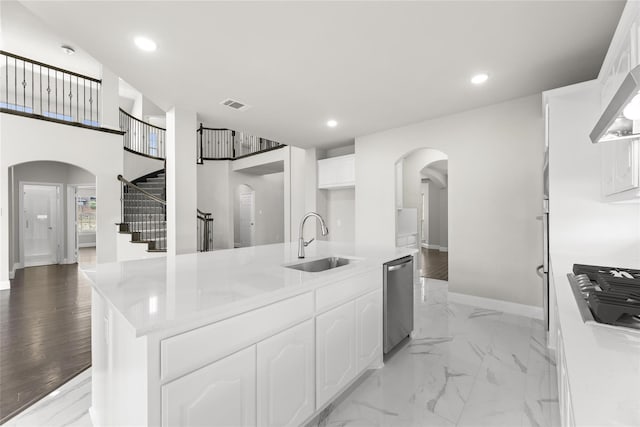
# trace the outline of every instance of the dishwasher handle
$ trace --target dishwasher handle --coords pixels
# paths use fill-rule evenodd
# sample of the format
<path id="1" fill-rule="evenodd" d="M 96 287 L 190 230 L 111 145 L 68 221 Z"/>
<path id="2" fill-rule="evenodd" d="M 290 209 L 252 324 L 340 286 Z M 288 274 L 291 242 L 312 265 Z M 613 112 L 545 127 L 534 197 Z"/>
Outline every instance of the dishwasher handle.
<path id="1" fill-rule="evenodd" d="M 387 267 L 389 272 L 398 270 L 404 268 L 408 265 L 411 264 L 412 260 L 408 260 L 407 262 L 400 264 Z"/>

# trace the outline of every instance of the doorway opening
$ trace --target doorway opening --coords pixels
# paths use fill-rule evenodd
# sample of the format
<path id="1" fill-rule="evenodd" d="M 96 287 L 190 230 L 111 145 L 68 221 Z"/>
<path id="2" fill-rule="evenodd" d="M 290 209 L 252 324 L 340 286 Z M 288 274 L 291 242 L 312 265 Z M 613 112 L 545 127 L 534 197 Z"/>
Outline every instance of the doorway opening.
<path id="1" fill-rule="evenodd" d="M 396 220 L 396 246 L 417 248 L 419 252 L 417 267 L 421 277 L 448 281 L 448 156 L 441 151 L 429 148 L 423 148 L 409 152 L 396 162 L 396 184 L 395 188 Z"/>
<path id="2" fill-rule="evenodd" d="M 240 184 L 237 189 L 238 211 L 238 229 L 236 235 L 238 237 L 236 240 L 236 247 L 247 247 L 254 246 L 255 242 L 255 191 L 251 186 L 244 184 Z"/>
<path id="3" fill-rule="evenodd" d="M 96 247 L 97 225 L 97 202 L 96 189 L 95 185 L 78 185 L 73 187 L 73 193 L 70 192 L 70 196 L 73 200 L 75 216 L 75 235 L 77 251 L 77 262 L 82 270 L 90 270 L 94 268 L 96 263 Z"/>
<path id="4" fill-rule="evenodd" d="M 21 182 L 20 186 L 21 190 L 21 213 L 22 257 L 25 267 L 29 267 L 56 264 L 60 262 L 61 232 L 63 227 L 61 223 L 62 219 L 60 201 L 60 195 L 62 191 L 62 184 L 29 184 Z"/>

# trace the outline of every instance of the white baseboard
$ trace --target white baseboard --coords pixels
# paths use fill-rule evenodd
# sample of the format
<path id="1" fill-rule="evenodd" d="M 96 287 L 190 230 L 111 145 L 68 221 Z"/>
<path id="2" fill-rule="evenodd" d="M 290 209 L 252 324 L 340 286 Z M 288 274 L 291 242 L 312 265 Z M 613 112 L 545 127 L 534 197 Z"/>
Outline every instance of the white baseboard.
<path id="1" fill-rule="evenodd" d="M 93 427 L 98 427 L 99 425 L 96 421 L 95 411 L 93 407 L 94 406 L 91 406 L 88 411 L 89 412 L 89 416 Z"/>
<path id="2" fill-rule="evenodd" d="M 84 243 L 79 243 L 78 246 L 79 248 L 96 247 L 96 242 L 88 242 Z"/>
<path id="3" fill-rule="evenodd" d="M 0 281 L 0 290 L 9 290 L 10 288 L 10 281 L 6 280 L 8 281 Z"/>
<path id="4" fill-rule="evenodd" d="M 511 314 L 518 315 L 541 320 L 543 319 L 543 311 L 541 307 L 527 305 L 505 301 L 463 294 L 452 292 L 448 292 L 448 301 L 499 311 Z"/>
<path id="5" fill-rule="evenodd" d="M 423 242 L 422 241 L 421 246 L 422 248 L 438 250 L 442 252 L 448 252 L 448 247 L 444 246 L 437 245 L 433 244 L 430 244 Z"/>

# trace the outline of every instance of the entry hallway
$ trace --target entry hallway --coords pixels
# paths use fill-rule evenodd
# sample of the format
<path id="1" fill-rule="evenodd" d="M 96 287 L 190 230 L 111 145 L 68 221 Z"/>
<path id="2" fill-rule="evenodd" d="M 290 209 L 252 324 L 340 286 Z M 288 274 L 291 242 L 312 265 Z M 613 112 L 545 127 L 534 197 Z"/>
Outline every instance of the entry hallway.
<path id="1" fill-rule="evenodd" d="M 9 291 L 0 292 L 0 382 L 2 386 L 0 397 L 0 424 L 52 392 L 90 366 L 91 362 L 91 312 L 90 308 L 91 296 L 90 283 L 77 264 L 30 267 L 18 270 Z M 91 268 L 95 261 L 95 248 L 80 249 L 79 256 L 82 268 Z"/>
<path id="2" fill-rule="evenodd" d="M 352 389 L 342 401 L 329 407 L 317 424 L 324 426 L 555 426 L 560 423 L 554 363 L 546 351 L 542 322 L 509 314 L 447 302 L 447 282 L 425 279 L 415 290 L 416 338 L 397 351 L 381 370 L 374 371 Z M 89 369 L 61 388 L 59 394 L 46 398 L 10 422 L 8 426 L 90 426 L 89 415 L 91 385 Z"/>

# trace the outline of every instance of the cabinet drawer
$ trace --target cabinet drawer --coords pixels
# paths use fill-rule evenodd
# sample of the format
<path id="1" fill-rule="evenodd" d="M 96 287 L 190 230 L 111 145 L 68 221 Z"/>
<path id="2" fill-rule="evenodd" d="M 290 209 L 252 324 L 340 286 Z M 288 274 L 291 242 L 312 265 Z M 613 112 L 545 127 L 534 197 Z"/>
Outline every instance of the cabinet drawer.
<path id="1" fill-rule="evenodd" d="M 291 298 L 225 320 L 165 339 L 161 341 L 161 380 L 165 382 L 192 371 L 270 336 L 278 332 L 312 317 L 313 313 L 313 299 L 311 292 Z"/>
<path id="2" fill-rule="evenodd" d="M 209 426 L 213 427 L 240 426 L 254 426 L 256 422 L 256 392 L 255 388 L 256 374 L 256 350 L 254 345 L 216 362 L 204 367 L 171 383 L 162 386 L 162 427 Z"/>
<path id="3" fill-rule="evenodd" d="M 380 268 L 371 271 L 365 274 L 343 280 L 326 286 L 316 290 L 316 311 L 321 312 L 353 299 L 356 297 L 373 290 L 382 289 L 382 265 Z"/>

